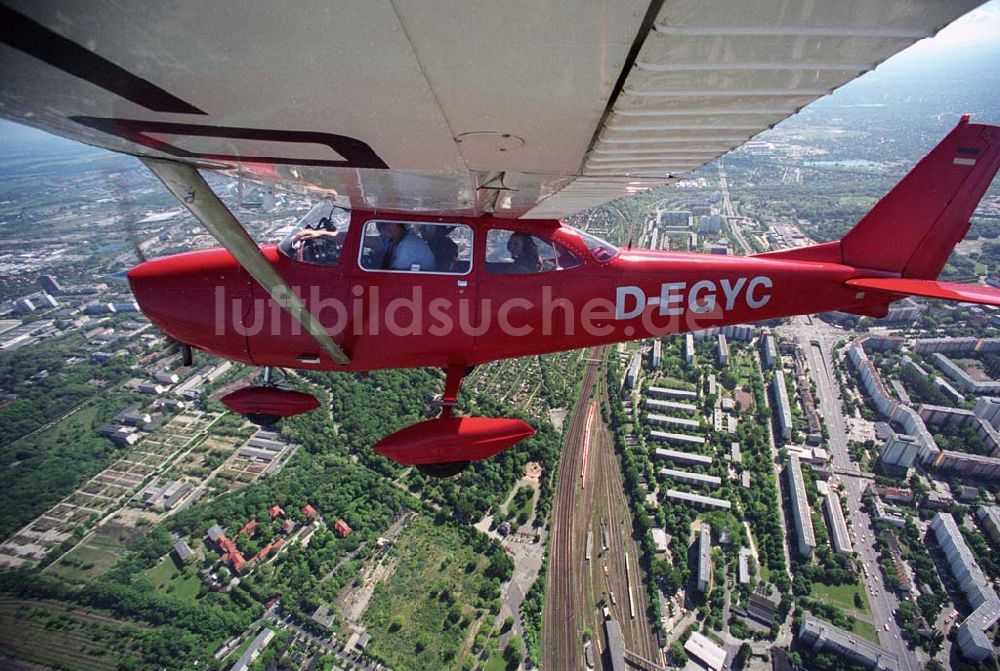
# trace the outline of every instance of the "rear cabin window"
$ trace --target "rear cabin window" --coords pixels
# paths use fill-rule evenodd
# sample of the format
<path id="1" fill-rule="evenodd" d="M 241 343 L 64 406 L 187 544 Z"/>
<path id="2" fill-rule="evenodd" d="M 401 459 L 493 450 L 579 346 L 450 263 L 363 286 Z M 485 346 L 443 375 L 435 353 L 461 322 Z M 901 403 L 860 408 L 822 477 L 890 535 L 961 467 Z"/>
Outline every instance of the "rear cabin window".
<path id="1" fill-rule="evenodd" d="M 561 245 L 543 237 L 535 235 L 503 229 L 494 229 L 488 232 L 487 241 L 486 268 L 492 274 L 534 274 L 569 269 L 580 265 L 580 260 L 570 251 Z"/>
<path id="2" fill-rule="evenodd" d="M 439 273 L 460 275 L 470 273 L 472 266 L 473 233 L 471 227 L 460 224 L 424 223 L 412 223 L 387 220 L 372 220 L 365 224 L 359 258 L 360 267 L 369 271 Z"/>

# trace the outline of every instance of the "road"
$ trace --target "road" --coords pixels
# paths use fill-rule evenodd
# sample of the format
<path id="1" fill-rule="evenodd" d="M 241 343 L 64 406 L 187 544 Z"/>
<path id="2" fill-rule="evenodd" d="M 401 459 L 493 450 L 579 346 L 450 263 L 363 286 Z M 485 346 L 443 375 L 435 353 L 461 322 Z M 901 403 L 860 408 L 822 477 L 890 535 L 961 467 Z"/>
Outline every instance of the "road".
<path id="1" fill-rule="evenodd" d="M 753 250 L 746 240 L 740 227 L 736 225 L 734 220 L 738 218 L 733 207 L 730 196 L 726 174 L 720 166 L 719 174 L 720 184 L 723 198 L 722 213 L 734 237 L 742 249 L 742 255 L 753 255 Z"/>
<path id="2" fill-rule="evenodd" d="M 908 648 L 894 619 L 894 613 L 899 604 L 894 594 L 888 590 L 879 567 L 874 542 L 874 535 L 869 517 L 861 508 L 861 495 L 868 482 L 863 478 L 842 474 L 849 473 L 860 473 L 858 466 L 851 460 L 848 448 L 848 430 L 841 409 L 841 397 L 839 385 L 832 373 L 834 365 L 831 356 L 832 339 L 844 337 L 842 333 L 824 334 L 814 326 L 810 327 L 797 317 L 792 328 L 807 357 L 813 378 L 817 386 L 818 407 L 826 422 L 830 437 L 828 445 L 847 500 L 846 517 L 855 534 L 854 546 L 858 559 L 867 570 L 861 572 L 862 583 L 868 594 L 872 612 L 872 619 L 877 629 L 881 645 L 896 654 L 902 671 L 916 671 L 923 666 L 916 654 Z"/>

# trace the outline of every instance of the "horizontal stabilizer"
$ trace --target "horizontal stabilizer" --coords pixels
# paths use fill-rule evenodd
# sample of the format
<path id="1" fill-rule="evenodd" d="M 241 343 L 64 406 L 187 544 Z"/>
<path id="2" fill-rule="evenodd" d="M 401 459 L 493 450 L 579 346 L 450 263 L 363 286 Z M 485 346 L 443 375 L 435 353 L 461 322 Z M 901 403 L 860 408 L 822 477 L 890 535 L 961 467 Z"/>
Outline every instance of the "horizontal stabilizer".
<path id="1" fill-rule="evenodd" d="M 900 278 L 862 278 L 845 281 L 846 286 L 853 288 L 905 295 L 1000 306 L 1000 289 L 987 286 L 956 283 L 931 280 Z"/>

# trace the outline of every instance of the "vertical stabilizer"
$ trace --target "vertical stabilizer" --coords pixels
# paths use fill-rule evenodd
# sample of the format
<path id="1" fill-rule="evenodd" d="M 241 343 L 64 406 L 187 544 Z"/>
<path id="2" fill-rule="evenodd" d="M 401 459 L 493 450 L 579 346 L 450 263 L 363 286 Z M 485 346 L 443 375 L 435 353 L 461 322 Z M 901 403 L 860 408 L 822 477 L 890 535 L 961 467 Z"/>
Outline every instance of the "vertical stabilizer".
<path id="1" fill-rule="evenodd" d="M 965 115 L 956 127 L 850 230 L 840 242 L 843 263 L 864 269 L 897 273 L 904 277 L 932 279 L 938 276 L 955 246 L 967 233 L 971 216 L 1000 166 L 1000 127 L 970 123 Z"/>

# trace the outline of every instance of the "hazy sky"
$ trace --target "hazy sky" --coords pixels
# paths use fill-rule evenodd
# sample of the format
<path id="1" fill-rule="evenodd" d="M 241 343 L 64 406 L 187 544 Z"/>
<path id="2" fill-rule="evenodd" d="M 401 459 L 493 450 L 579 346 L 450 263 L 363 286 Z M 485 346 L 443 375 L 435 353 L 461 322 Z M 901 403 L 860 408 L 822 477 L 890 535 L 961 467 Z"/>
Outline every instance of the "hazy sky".
<path id="1" fill-rule="evenodd" d="M 921 40 L 905 51 L 919 51 L 928 49 L 943 48 L 960 45 L 973 46 L 983 42 L 1000 40 L 1000 0 L 989 0 L 991 1 L 965 15 L 940 31 L 935 37 Z"/>

